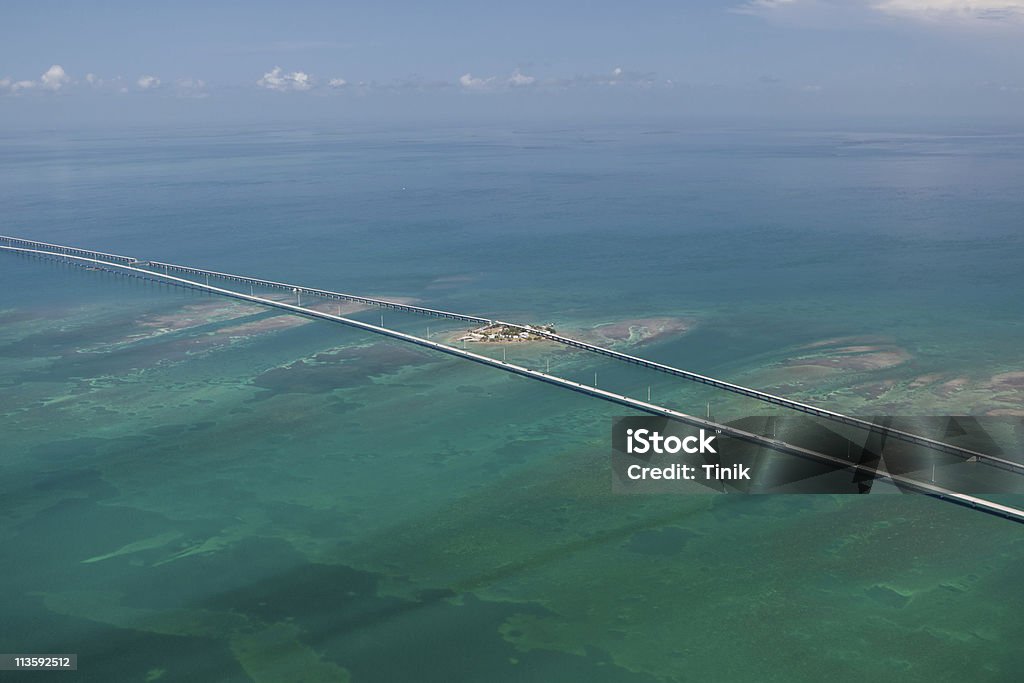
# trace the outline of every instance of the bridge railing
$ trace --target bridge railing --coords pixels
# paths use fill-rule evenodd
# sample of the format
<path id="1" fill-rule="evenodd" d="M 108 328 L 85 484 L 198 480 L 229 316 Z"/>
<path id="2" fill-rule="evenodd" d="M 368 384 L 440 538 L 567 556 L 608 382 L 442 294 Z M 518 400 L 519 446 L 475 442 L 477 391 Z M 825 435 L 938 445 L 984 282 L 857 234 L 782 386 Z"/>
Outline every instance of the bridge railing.
<path id="1" fill-rule="evenodd" d="M 49 251 L 59 254 L 74 255 L 125 264 L 136 263 L 137 259 L 129 256 L 67 246 L 48 243 L 9 236 L 0 235 L 0 242 L 8 246 Z"/>
<path id="2" fill-rule="evenodd" d="M 745 387 L 566 337 L 532 326 L 493 320 L 464 314 L 337 292 L 157 261 L 143 262 L 131 257 L 0 235 L 0 243 L 11 247 L 47 251 L 60 255 L 78 256 L 130 266 L 145 265 L 158 271 L 147 271 L 153 275 L 160 275 L 159 268 L 166 277 L 170 271 L 204 277 L 209 277 L 256 286 L 278 289 L 336 300 L 342 300 L 407 312 L 482 324 L 500 324 L 520 329 L 565 345 L 623 361 L 769 403 L 858 428 L 889 435 L 894 438 L 965 458 L 973 459 L 1017 473 L 1024 473 L 1024 464 L 964 448 L 900 430 Z"/>
<path id="3" fill-rule="evenodd" d="M 159 261 L 149 261 L 150 268 L 163 269 L 165 273 L 172 271 L 202 277 L 209 277 L 249 285 L 276 289 L 330 299 L 347 301 L 418 314 L 482 324 L 491 324 L 490 319 L 438 309 L 429 308 L 369 297 L 361 296 L 281 282 L 262 279 Z"/>
<path id="4" fill-rule="evenodd" d="M 694 425 L 707 426 L 727 435 L 769 447 L 775 450 L 829 463 L 845 469 L 851 469 L 890 481 L 900 487 L 1019 522 L 1024 522 L 1024 510 L 1022 510 L 947 489 L 899 474 L 881 471 L 870 466 L 845 460 L 697 417 L 552 375 L 495 359 L 434 341 L 328 313 L 199 283 L 166 274 L 163 279 L 174 283 L 290 311 L 310 317 L 331 320 L 413 343 L 504 370 L 597 397 L 651 414 L 660 415 Z M 91 262 L 101 267 L 110 266 L 131 273 L 160 277 L 159 273 L 140 267 L 141 262 L 134 260 L 128 264 L 69 253 L 38 250 L 26 245 L 32 241 L 21 241 L 20 246 L 9 243 L 0 247 L 23 253 L 37 252 L 45 256 L 66 256 L 70 259 Z M 523 329 L 533 329 L 526 326 L 517 326 Z M 0 235 L 0 242 L 7 241 Z"/>
<path id="5" fill-rule="evenodd" d="M 511 323 L 499 322 L 504 325 L 528 331 L 534 334 L 568 346 L 581 349 L 727 391 L 850 426 L 888 435 L 899 440 L 911 443 L 963 458 L 973 458 L 1003 469 L 1024 474 L 1024 464 L 889 427 L 859 418 L 850 416 L 713 378 L 566 337 L 532 326 Z"/>

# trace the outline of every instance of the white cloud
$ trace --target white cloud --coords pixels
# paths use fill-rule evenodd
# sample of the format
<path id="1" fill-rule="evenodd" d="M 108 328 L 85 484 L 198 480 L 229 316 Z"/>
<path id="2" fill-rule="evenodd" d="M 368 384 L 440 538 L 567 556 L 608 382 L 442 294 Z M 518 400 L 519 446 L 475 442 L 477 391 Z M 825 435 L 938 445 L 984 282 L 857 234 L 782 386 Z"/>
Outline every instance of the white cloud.
<path id="1" fill-rule="evenodd" d="M 882 0 L 871 5 L 876 9 L 888 14 L 926 20 L 1011 20 L 1024 21 L 1024 0 Z"/>
<path id="2" fill-rule="evenodd" d="M 140 89 L 146 90 L 158 87 L 161 83 L 161 81 L 158 77 L 150 75 L 143 75 L 135 82 Z"/>
<path id="3" fill-rule="evenodd" d="M 348 82 L 342 78 L 333 78 L 328 81 L 328 86 L 334 88 L 339 88 L 347 86 Z"/>
<path id="4" fill-rule="evenodd" d="M 651 72 L 644 73 L 628 71 L 620 67 L 616 67 L 606 76 L 599 76 L 585 77 L 583 78 L 591 84 L 616 86 L 625 84 L 628 85 L 642 87 L 650 87 L 656 84 L 655 74 Z"/>
<path id="5" fill-rule="evenodd" d="M 669 80 L 659 79 L 654 72 L 637 72 L 618 66 L 602 74 L 580 74 L 565 78 L 541 78 L 526 74 L 517 68 L 507 77 L 489 77 L 475 76 L 470 72 L 465 73 L 457 79 L 456 85 L 464 91 L 489 92 L 516 90 L 540 90 L 578 88 L 603 87 L 636 88 L 674 87 L 675 83 Z M 449 87 L 451 82 L 431 84 L 431 87 Z"/>
<path id="6" fill-rule="evenodd" d="M 38 80 L 14 80 L 8 77 L 0 81 L 0 89 L 8 90 L 11 94 L 29 90 L 46 90 L 55 92 L 72 83 L 71 79 L 60 65 L 54 64 L 41 75 Z"/>
<path id="7" fill-rule="evenodd" d="M 63 68 L 59 65 L 54 64 L 40 77 L 40 86 L 45 89 L 56 91 L 71 81 Z"/>
<path id="8" fill-rule="evenodd" d="M 733 12 L 790 21 L 805 25 L 848 25 L 852 22 L 862 22 L 871 16 L 880 14 L 922 21 L 952 23 L 978 22 L 999 23 L 1024 23 L 1024 0 L 746 0 L 730 8 Z"/>
<path id="9" fill-rule="evenodd" d="M 536 78 L 528 75 L 522 74 L 520 70 L 516 69 L 508 80 L 508 84 L 514 87 L 519 87 L 532 85 L 536 82 Z"/>
<path id="10" fill-rule="evenodd" d="M 284 73 L 280 67 L 276 66 L 272 70 L 264 74 L 262 78 L 257 81 L 257 86 L 276 91 L 302 91 L 309 90 L 312 86 L 312 80 L 309 74 L 299 71 L 288 73 Z"/>
<path id="11" fill-rule="evenodd" d="M 92 73 L 87 73 L 85 77 L 86 83 L 92 86 L 96 86 L 97 87 L 103 85 L 103 80 Z"/>
<path id="12" fill-rule="evenodd" d="M 767 12 L 791 5 L 795 4 L 800 0 L 749 0 L 742 4 L 733 8 L 732 11 L 740 13 L 758 14 L 759 13 Z"/>
<path id="13" fill-rule="evenodd" d="M 208 96 L 206 89 L 206 82 L 200 79 L 190 78 L 179 78 L 174 82 L 175 90 L 175 94 L 180 97 L 203 98 Z"/>
<path id="14" fill-rule="evenodd" d="M 585 88 L 612 87 L 624 89 L 631 88 L 640 88 L 647 89 L 660 87 L 672 88 L 678 85 L 670 80 L 658 78 L 655 72 L 639 72 L 631 71 L 622 67 L 616 67 L 608 72 L 597 74 L 578 74 L 570 78 L 549 78 L 538 82 L 539 87 L 564 89 L 573 88 Z"/>
<path id="15" fill-rule="evenodd" d="M 494 77 L 484 78 L 474 77 L 468 72 L 459 77 L 459 84 L 464 88 L 470 90 L 479 90 L 488 88 L 494 81 Z"/>

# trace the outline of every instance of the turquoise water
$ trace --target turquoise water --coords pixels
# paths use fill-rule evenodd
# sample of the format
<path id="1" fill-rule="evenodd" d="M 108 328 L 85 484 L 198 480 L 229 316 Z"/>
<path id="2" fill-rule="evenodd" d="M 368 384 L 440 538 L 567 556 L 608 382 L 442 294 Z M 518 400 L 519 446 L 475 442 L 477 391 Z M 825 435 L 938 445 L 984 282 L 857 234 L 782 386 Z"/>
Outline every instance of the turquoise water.
<path id="1" fill-rule="evenodd" d="M 61 681 L 606 680 L 861 680 L 1014 680 L 1019 669 L 1021 529 L 1010 523 L 916 496 L 817 497 L 624 497 L 611 495 L 607 434 L 617 407 L 334 325 L 304 322 L 203 295 L 8 255 L 0 259 L 0 543 L 5 592 L 0 651 L 79 653 L 79 673 L 52 675 Z M 0 232 L 358 293 L 413 298 L 429 306 L 538 322 L 601 340 L 618 323 L 653 336 L 613 343 L 640 355 L 853 413 L 1017 415 L 1024 412 L 1021 315 L 1024 311 L 1024 136 L 1007 132 L 723 131 L 609 126 L 574 129 L 457 128 L 424 130 L 267 129 L 82 132 L 0 138 Z M 726 418 L 767 410 L 740 399 L 543 346 L 508 348 L 509 359 L 611 387 L 682 409 Z M 388 326 L 453 335 L 459 327 L 387 312 Z"/>

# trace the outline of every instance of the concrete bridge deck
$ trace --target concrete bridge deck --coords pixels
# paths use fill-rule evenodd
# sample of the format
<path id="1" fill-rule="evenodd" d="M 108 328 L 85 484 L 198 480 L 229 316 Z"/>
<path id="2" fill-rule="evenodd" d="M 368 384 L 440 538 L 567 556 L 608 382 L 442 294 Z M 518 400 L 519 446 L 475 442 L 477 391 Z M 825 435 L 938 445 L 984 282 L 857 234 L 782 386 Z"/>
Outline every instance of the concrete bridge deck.
<path id="1" fill-rule="evenodd" d="M 167 276 L 173 272 L 202 278 L 204 284 L 209 285 L 211 278 L 250 286 L 250 294 L 254 294 L 254 287 L 262 287 L 329 299 L 347 301 L 410 313 L 463 321 L 481 325 L 500 324 L 528 331 L 557 343 L 709 386 L 764 402 L 911 443 L 1024 475 L 1024 463 L 976 451 L 872 422 L 758 390 L 595 345 L 526 325 L 506 322 L 485 317 L 417 306 L 378 298 L 361 296 L 171 263 L 156 261 L 144 261 L 131 257 L 0 235 L 0 246 L 19 247 L 27 251 L 48 252 L 62 256 L 77 255 L 103 262 L 147 267 L 158 272 L 149 274 Z"/>
<path id="2" fill-rule="evenodd" d="M 169 274 L 171 270 L 193 275 L 202 274 L 244 283 L 322 296 L 319 291 L 335 296 L 329 297 L 362 302 L 394 303 L 381 300 L 289 285 L 282 283 L 151 261 L 143 261 L 130 257 L 0 236 L 0 250 L 48 258 L 63 259 L 90 266 L 200 290 L 287 311 L 308 317 L 330 321 L 400 340 L 598 398 L 649 414 L 661 416 L 698 427 L 717 430 L 722 434 L 782 452 L 857 471 L 910 490 L 1023 523 L 1024 511 L 958 492 L 902 475 L 898 475 L 749 432 L 651 403 L 496 359 L 432 340 L 314 309 L 241 292 Z M 846 424 L 861 423 L 890 435 L 907 435 L 914 443 L 949 447 L 942 452 L 955 452 L 977 462 L 992 464 L 1014 472 L 1024 472 L 1024 464 L 971 451 L 835 413 L 792 402 L 798 406 L 820 412 L 822 417 L 842 417 Z M 549 333 L 555 341 L 639 364 L 650 364 L 681 373 L 694 374 Z M 492 322 L 488 319 L 449 313 L 443 317 L 476 322 Z M 405 309 L 428 311 L 433 315 L 448 312 L 400 304 Z M 734 387 L 765 396 L 772 396 L 730 383 Z M 728 384 L 711 378 L 704 378 L 717 383 Z M 538 330 L 519 325 L 522 329 Z M 814 415 L 819 412 L 802 411 Z"/>

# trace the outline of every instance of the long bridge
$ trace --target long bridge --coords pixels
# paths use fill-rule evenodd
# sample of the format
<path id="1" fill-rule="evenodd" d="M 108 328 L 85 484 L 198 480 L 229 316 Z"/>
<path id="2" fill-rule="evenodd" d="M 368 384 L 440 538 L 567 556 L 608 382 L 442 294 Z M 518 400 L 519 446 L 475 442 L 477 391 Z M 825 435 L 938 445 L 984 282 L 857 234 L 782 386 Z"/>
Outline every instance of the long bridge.
<path id="1" fill-rule="evenodd" d="M 844 424 L 857 427 L 1012 472 L 1024 474 L 1024 464 L 949 444 L 702 375 L 586 343 L 531 326 L 369 297 L 360 296 L 193 267 L 1 235 L 0 250 L 20 254 L 64 261 L 108 271 L 194 289 L 283 310 L 311 318 L 330 321 L 410 343 L 574 391 L 649 414 L 667 418 L 781 452 L 850 470 L 926 495 L 1019 522 L 1024 523 L 1024 510 L 958 492 L 935 484 L 823 453 L 614 392 L 609 391 L 425 338 L 301 305 L 301 294 L 332 300 L 352 302 L 412 313 L 481 324 L 500 324 L 527 331 L 567 346 L 598 354 Z M 256 295 L 255 287 L 283 290 L 297 294 L 297 303 L 293 304 Z M 211 279 L 250 285 L 249 294 L 210 284 Z M 204 278 L 201 282 L 181 275 Z"/>

